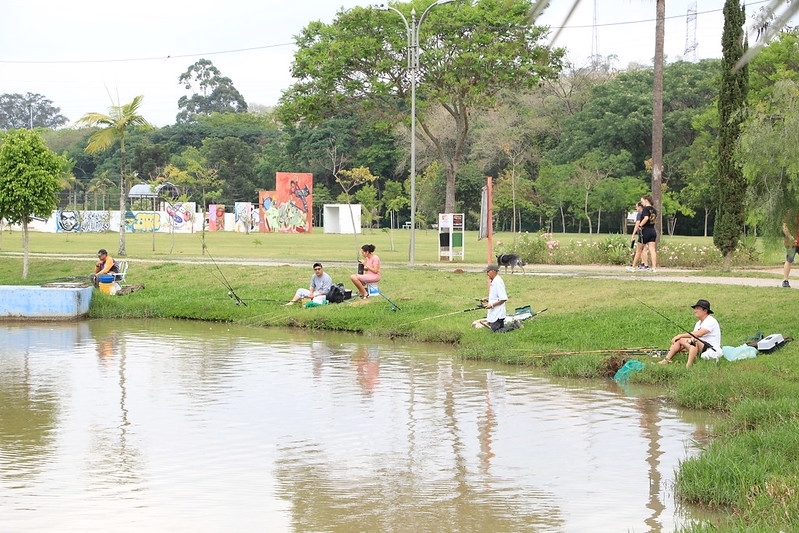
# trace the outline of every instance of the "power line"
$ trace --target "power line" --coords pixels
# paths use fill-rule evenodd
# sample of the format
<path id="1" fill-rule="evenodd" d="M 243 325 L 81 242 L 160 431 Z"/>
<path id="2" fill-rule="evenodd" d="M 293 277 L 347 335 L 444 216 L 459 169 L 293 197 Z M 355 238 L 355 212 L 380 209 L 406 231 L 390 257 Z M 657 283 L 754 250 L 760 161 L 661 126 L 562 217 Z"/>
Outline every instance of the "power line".
<path id="1" fill-rule="evenodd" d="M 656 22 L 656 18 L 650 18 L 644 19 L 626 21 L 612 22 L 600 24 L 583 25 L 551 26 L 551 29 L 555 30 L 576 29 L 585 29 L 597 27 L 608 27 L 626 25 L 648 23 Z M 718 8 L 695 13 L 698 15 L 723 12 L 723 8 Z M 677 19 L 685 17 L 684 13 L 665 17 L 666 20 Z M 753 5 L 768 3 L 771 0 L 761 0 L 759 1 L 749 2 L 748 5 Z"/>
<path id="2" fill-rule="evenodd" d="M 87 64 L 110 63 L 157 61 L 163 61 L 171 59 L 229 54 L 289 46 L 294 43 L 281 43 L 279 44 L 267 45 L 255 47 L 228 50 L 212 52 L 196 53 L 173 55 L 159 56 L 136 58 L 108 59 L 84 60 L 32 60 L 4 60 L 0 59 L 0 64 Z"/>

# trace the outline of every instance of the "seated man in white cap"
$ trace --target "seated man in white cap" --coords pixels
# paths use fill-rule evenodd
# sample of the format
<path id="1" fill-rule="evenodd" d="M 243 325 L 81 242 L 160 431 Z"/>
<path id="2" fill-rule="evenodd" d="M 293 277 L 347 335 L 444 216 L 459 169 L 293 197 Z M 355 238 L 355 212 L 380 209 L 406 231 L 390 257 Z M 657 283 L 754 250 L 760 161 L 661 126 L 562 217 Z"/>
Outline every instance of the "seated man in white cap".
<path id="1" fill-rule="evenodd" d="M 688 358 L 686 367 L 690 367 L 694 362 L 698 353 L 704 359 L 717 359 L 722 356 L 721 345 L 721 329 L 717 320 L 712 316 L 713 312 L 708 301 L 700 298 L 692 307 L 695 315 L 698 320 L 692 333 L 687 332 L 679 334 L 672 338 L 672 343 L 666 356 L 659 364 L 666 364 L 671 362 L 673 357 L 676 353 L 684 351 L 688 353 Z"/>

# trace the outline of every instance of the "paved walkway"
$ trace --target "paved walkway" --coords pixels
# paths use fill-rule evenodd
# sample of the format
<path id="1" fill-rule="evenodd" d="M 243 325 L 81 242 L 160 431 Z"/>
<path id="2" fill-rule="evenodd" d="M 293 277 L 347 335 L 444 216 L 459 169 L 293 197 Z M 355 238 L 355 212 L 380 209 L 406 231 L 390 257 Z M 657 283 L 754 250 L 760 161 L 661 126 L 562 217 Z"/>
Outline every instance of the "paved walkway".
<path id="1" fill-rule="evenodd" d="M 720 276 L 701 275 L 701 271 L 674 268 L 659 269 L 655 273 L 643 271 L 629 273 L 624 266 L 600 265 L 542 265 L 534 264 L 525 266 L 525 274 L 518 270 L 512 275 L 509 271 L 507 275 L 583 277 L 601 279 L 630 279 L 657 282 L 679 282 L 724 285 L 739 285 L 757 287 L 780 287 L 782 280 L 782 266 L 743 269 Z M 196 258 L 198 257 L 181 259 L 172 258 L 156 259 L 131 259 L 130 263 L 161 263 L 166 261 L 179 264 L 231 264 L 261 266 L 292 266 L 300 268 L 309 266 L 307 261 L 270 259 L 218 257 Z M 460 270 L 470 272 L 481 272 L 485 264 L 438 262 L 440 263 L 416 263 L 418 268 L 445 271 Z M 91 263 L 95 256 L 77 255 L 41 254 L 29 254 L 32 256 Z M 353 261 L 325 261 L 325 267 L 353 267 Z M 799 288 L 799 266 L 792 275 L 792 288 Z M 397 263 L 384 263 L 390 268 L 410 268 L 407 264 Z M 22 256 L 19 252 L 0 252 L 0 256 Z M 505 275 L 503 266 L 500 273 Z"/>

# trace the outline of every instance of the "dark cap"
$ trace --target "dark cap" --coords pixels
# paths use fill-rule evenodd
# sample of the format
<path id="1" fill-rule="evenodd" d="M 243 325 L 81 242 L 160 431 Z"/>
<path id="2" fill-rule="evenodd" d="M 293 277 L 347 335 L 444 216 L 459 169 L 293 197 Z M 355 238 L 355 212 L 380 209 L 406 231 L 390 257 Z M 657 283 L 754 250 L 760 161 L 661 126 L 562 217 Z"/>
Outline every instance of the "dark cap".
<path id="1" fill-rule="evenodd" d="M 494 271 L 498 272 L 499 270 L 498 265 L 494 264 L 489 264 L 484 270 L 484 272 Z"/>
<path id="2" fill-rule="evenodd" d="M 107 250 L 105 249 L 100 249 L 97 254 L 98 256 L 106 254 L 107 256 Z"/>
<path id="3" fill-rule="evenodd" d="M 703 299 L 699 299 L 691 308 L 701 307 L 702 308 L 706 310 L 709 314 L 713 314 L 713 312 L 710 307 L 710 303 L 707 300 Z"/>

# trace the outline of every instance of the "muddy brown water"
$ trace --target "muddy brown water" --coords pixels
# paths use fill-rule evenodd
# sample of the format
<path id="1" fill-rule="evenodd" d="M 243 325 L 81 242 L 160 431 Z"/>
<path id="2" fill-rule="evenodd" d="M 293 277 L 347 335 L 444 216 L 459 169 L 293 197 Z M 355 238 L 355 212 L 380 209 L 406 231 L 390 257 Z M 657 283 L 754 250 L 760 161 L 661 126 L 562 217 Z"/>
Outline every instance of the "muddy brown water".
<path id="1" fill-rule="evenodd" d="M 358 336 L 160 320 L 156 321 L 90 321 L 68 324 L 1 324 L 0 369 L 0 531 L 32 532 L 168 531 L 172 532 L 547 531 L 672 531 L 700 515 L 674 501 L 673 478 L 680 461 L 697 453 L 715 421 L 706 413 L 681 410 L 664 402 L 660 389 L 625 389 L 610 380 L 580 381 L 552 379 L 533 370 L 460 360 L 442 346 L 404 344 Z"/>

